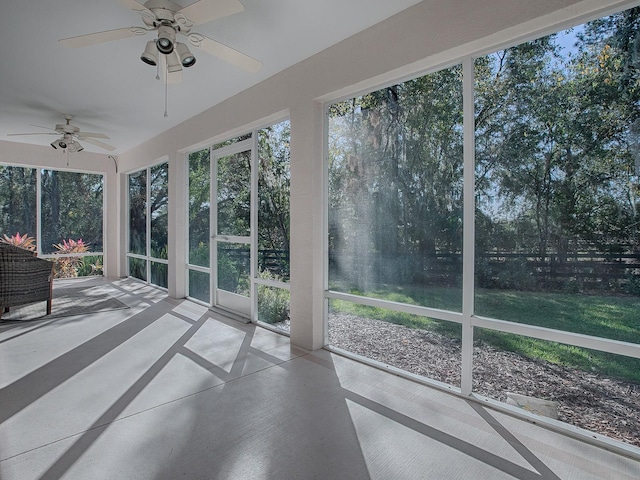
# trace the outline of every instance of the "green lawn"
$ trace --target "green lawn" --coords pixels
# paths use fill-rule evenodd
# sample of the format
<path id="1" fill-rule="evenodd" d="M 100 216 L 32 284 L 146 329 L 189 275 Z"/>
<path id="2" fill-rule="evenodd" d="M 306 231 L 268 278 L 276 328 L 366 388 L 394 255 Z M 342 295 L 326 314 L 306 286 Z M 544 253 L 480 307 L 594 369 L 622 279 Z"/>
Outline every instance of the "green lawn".
<path id="1" fill-rule="evenodd" d="M 480 290 L 475 294 L 476 315 L 634 343 L 640 343 L 640 297 L 628 296 L 608 296 L 492 290 Z M 488 343 L 495 347 L 530 357 L 640 383 L 640 359 L 611 354 L 484 329 L 474 329 L 475 340 Z M 403 325 L 413 328 L 431 329 L 452 337 L 460 338 L 461 330 L 459 325 L 444 321 L 436 321 L 428 318 L 336 300 L 331 300 L 331 310 Z M 368 292 L 367 296 L 393 301 L 461 312 L 461 290 L 455 288 L 433 287 L 417 288 L 386 287 L 382 290 Z M 364 293 L 352 291 L 355 295 Z"/>

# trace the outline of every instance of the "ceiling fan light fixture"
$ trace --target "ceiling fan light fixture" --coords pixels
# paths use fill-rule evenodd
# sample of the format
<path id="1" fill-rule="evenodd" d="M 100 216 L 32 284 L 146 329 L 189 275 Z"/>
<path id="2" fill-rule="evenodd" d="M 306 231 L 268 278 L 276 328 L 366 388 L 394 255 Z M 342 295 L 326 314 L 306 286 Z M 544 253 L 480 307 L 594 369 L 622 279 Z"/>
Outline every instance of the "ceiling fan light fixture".
<path id="1" fill-rule="evenodd" d="M 157 50 L 163 54 L 167 55 L 173 52 L 175 43 L 176 43 L 175 36 L 175 30 L 171 26 L 163 25 L 158 28 L 158 38 L 156 42 Z"/>
<path id="2" fill-rule="evenodd" d="M 73 140 L 69 146 L 69 151 L 72 153 L 80 152 L 80 151 L 84 150 L 84 147 L 78 142 L 74 140 Z"/>
<path id="3" fill-rule="evenodd" d="M 176 51 L 179 57 L 181 65 L 186 68 L 193 66 L 196 62 L 196 57 L 191 53 L 186 44 L 177 42 L 176 45 Z"/>
<path id="4" fill-rule="evenodd" d="M 67 147 L 67 143 L 63 140 L 65 139 L 60 139 L 51 143 L 51 145 L 54 149 L 58 149 L 58 148 L 62 149 L 66 149 Z"/>
<path id="5" fill-rule="evenodd" d="M 152 66 L 156 66 L 158 61 L 156 42 L 152 40 L 148 41 L 144 50 L 140 58 L 145 63 Z"/>

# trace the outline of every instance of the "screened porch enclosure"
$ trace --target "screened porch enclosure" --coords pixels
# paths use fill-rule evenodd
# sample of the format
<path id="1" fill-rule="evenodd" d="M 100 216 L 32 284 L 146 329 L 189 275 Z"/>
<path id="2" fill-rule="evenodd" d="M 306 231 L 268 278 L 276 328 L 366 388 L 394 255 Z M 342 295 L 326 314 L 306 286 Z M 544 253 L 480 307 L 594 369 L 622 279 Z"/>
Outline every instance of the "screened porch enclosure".
<path id="1" fill-rule="evenodd" d="M 40 256 L 57 260 L 70 275 L 100 274 L 108 261 L 107 276 L 129 276 L 144 289 L 195 302 L 198 308 L 256 324 L 289 336 L 292 346 L 353 358 L 429 386 L 547 426 L 639 459 L 640 435 L 640 248 L 638 240 L 640 167 L 639 6 L 607 0 L 607 9 L 588 2 L 558 2 L 569 6 L 560 12 L 531 2 L 526 24 L 516 34 L 502 17 L 496 21 L 501 30 L 478 24 L 484 36 L 473 47 L 442 37 L 449 50 L 434 51 L 425 27 L 409 27 L 404 47 L 377 40 L 411 20 L 405 15 L 249 90 L 122 156 L 123 171 L 98 173 L 104 164 L 97 156 L 91 172 L 50 166 L 60 159 L 46 157 L 46 167 L 29 167 L 19 151 L 0 165 L 0 234 L 19 242 L 25 234 Z M 553 419 L 531 412 L 539 402 L 553 404 Z M 425 25 L 435 26 L 426 7 L 419 6 Z M 362 63 L 375 66 L 371 70 L 354 68 Z"/>

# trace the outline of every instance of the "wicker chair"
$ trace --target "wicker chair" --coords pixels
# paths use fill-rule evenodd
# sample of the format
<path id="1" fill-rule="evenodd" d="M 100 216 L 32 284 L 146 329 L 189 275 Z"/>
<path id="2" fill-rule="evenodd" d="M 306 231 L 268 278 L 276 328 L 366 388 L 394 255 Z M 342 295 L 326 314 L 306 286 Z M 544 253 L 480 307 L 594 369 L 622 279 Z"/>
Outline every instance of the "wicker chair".
<path id="1" fill-rule="evenodd" d="M 0 320 L 3 312 L 8 312 L 11 307 L 42 301 L 47 301 L 47 315 L 51 314 L 53 273 L 53 263 L 36 257 L 35 253 L 12 245 L 0 242 Z"/>

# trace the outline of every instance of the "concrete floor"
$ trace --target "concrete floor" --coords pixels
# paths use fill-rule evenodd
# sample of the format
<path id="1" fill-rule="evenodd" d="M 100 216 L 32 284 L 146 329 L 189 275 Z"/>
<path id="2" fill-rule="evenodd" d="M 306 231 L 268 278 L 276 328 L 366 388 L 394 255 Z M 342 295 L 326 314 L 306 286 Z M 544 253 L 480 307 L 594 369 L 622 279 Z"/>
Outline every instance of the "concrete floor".
<path id="1" fill-rule="evenodd" d="M 131 280 L 90 280 L 129 305 L 130 309 L 32 322 L 0 324 L 0 476 L 1 480 L 46 479 L 370 479 L 639 479 L 640 463 L 438 390 L 430 388 L 325 351 L 307 352 L 290 346 L 288 338 L 258 327 L 221 319 L 204 308 L 188 301 L 167 299 L 165 293 Z"/>

